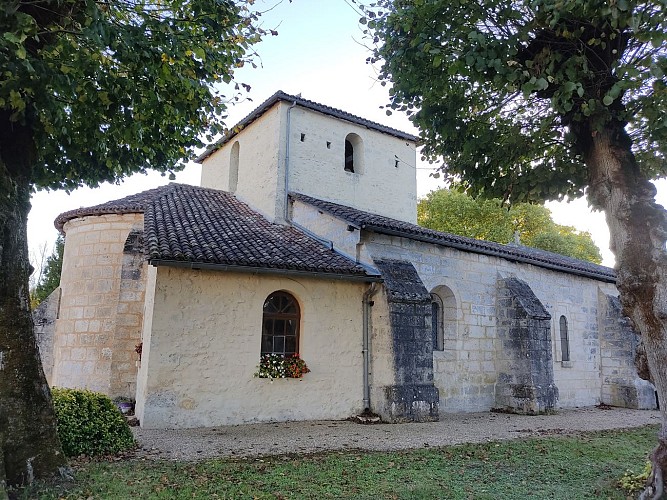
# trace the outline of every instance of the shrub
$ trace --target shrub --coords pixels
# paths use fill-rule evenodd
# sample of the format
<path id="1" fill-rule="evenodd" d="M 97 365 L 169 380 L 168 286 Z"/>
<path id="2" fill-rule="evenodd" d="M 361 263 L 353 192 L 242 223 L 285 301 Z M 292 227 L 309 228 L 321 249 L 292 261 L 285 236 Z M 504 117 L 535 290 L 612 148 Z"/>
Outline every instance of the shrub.
<path id="1" fill-rule="evenodd" d="M 53 388 L 52 392 L 57 421 L 57 427 L 64 453 L 68 456 L 113 454 L 133 447 L 135 443 L 132 432 L 120 411 L 108 396 L 86 390 Z"/>

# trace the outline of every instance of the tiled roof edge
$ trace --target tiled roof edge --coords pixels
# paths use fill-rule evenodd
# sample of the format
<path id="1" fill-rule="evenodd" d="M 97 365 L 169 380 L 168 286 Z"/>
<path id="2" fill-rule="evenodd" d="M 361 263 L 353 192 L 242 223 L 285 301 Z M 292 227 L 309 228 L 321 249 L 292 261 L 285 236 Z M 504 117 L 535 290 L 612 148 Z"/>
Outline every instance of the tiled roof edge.
<path id="1" fill-rule="evenodd" d="M 207 147 L 205 151 L 194 160 L 197 163 L 201 163 L 226 143 L 236 136 L 240 131 L 260 117 L 275 104 L 281 101 L 296 103 L 298 106 L 348 121 L 355 124 L 359 125 L 403 139 L 416 142 L 418 138 L 413 135 L 352 114 L 348 112 L 305 99 L 299 96 L 294 96 L 279 90 L 274 94 L 262 103 L 248 115 L 240 121 L 226 134 L 219 140 Z"/>
<path id="2" fill-rule="evenodd" d="M 587 266 L 594 266 L 600 269 L 600 272 L 579 267 L 565 265 L 561 263 L 552 261 L 547 258 L 551 252 L 538 249 L 530 249 L 544 254 L 545 258 L 540 258 L 512 250 L 510 246 L 433 230 L 410 224 L 421 230 L 426 230 L 439 236 L 443 239 L 399 229 L 393 229 L 370 223 L 362 223 L 361 229 L 383 234 L 392 235 L 458 249 L 464 251 L 497 257 L 512 261 L 528 263 L 540 267 L 590 278 L 610 283 L 616 283 L 616 272 L 611 268 L 584 261 L 580 261 Z M 290 197 L 324 211 L 335 217 L 351 223 L 357 222 L 347 218 L 342 214 L 328 208 L 326 204 L 339 205 L 334 203 L 316 199 L 300 193 L 290 192 Z M 339 206 L 363 213 L 363 211 L 340 205 Z M 395 221 L 404 224 L 409 224 L 401 221 Z M 379 215 L 367 213 L 372 216 Z M 324 204 L 314 203 L 319 201 Z M 554 254 L 563 258 L 567 257 Z"/>
<path id="3" fill-rule="evenodd" d="M 148 258 L 148 264 L 155 266 L 163 266 L 178 267 L 196 270 L 234 271 L 238 272 L 262 274 L 287 275 L 296 275 L 314 277 L 320 278 L 325 277 L 329 279 L 349 281 L 376 282 L 381 282 L 382 278 L 378 275 L 335 273 L 316 271 L 309 271 L 285 268 L 259 267 L 211 263 L 200 263 L 188 261 L 169 260 L 161 259 L 152 259 Z"/>
<path id="4" fill-rule="evenodd" d="M 71 220 L 87 216 L 95 216 L 109 214 L 119 214 L 144 213 L 147 203 L 173 189 L 180 186 L 184 186 L 188 188 L 203 189 L 193 185 L 171 182 L 169 184 L 150 189 L 121 198 L 113 200 L 89 207 L 82 207 L 64 212 L 58 215 L 54 221 L 54 225 L 57 230 L 62 233 L 64 224 Z"/>

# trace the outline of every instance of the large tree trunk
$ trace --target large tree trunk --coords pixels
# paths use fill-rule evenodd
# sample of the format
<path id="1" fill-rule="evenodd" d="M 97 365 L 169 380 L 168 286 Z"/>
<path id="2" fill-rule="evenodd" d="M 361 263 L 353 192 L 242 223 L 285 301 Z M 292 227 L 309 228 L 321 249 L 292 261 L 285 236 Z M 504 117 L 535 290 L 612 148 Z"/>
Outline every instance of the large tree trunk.
<path id="1" fill-rule="evenodd" d="M 26 484 L 37 478 L 45 478 L 57 474 L 66 464 L 56 432 L 56 424 L 50 392 L 40 361 L 30 309 L 28 282 L 30 271 L 27 242 L 27 218 L 30 207 L 30 176 L 33 146 L 28 129 L 11 123 L 0 112 L 0 466 L 0 480 L 4 478 L 8 485 Z M 5 487 L 0 487 L 0 497 Z"/>
<path id="2" fill-rule="evenodd" d="M 589 199 L 594 207 L 604 210 L 611 235 L 610 249 L 616 254 L 618 274 L 617 283 L 624 314 L 630 318 L 644 345 L 649 372 L 657 391 L 661 409 L 662 427 L 658 435 L 658 445 L 652 454 L 653 470 L 648 487 L 641 498 L 661 499 L 666 492 L 667 466 L 667 254 L 665 247 L 667 236 L 667 214 L 663 208 L 655 203 L 655 188 L 641 173 L 631 151 L 631 142 L 622 124 L 615 124 L 604 130 L 591 133 L 585 157 L 590 177 Z"/>

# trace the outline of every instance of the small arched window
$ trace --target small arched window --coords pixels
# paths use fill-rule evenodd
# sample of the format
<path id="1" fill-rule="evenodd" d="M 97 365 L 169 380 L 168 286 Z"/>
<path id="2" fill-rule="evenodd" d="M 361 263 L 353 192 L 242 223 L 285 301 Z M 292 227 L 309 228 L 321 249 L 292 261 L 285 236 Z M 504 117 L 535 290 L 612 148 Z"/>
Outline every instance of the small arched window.
<path id="1" fill-rule="evenodd" d="M 346 136 L 345 141 L 345 146 L 344 169 L 347 172 L 360 174 L 363 166 L 363 143 L 361 137 L 356 134 L 351 133 Z"/>
<path id="2" fill-rule="evenodd" d="M 283 291 L 277 291 L 268 296 L 264 303 L 263 310 L 263 319 L 261 349 L 261 354 L 278 354 L 287 357 L 299 353 L 299 334 L 300 312 L 298 303 L 292 295 Z"/>
<path id="3" fill-rule="evenodd" d="M 569 337 L 567 321 L 566 317 L 562 314 L 559 321 L 560 337 L 561 347 L 562 361 L 570 361 L 570 354 Z"/>
<path id="4" fill-rule="evenodd" d="M 455 342 L 457 339 L 457 306 L 456 299 L 451 289 L 447 286 L 441 285 L 433 289 L 431 295 L 432 326 L 433 344 L 433 349 L 437 351 L 446 351 L 444 350 L 456 351 Z"/>
<path id="5" fill-rule="evenodd" d="M 229 178 L 229 192 L 233 193 L 236 191 L 238 182 L 238 176 L 240 153 L 240 145 L 238 140 L 232 146 L 230 155 Z"/>
<path id="6" fill-rule="evenodd" d="M 443 304 L 441 299 L 437 294 L 431 293 L 431 323 L 432 331 L 433 349 L 441 352 L 444 348 L 443 313 Z"/>

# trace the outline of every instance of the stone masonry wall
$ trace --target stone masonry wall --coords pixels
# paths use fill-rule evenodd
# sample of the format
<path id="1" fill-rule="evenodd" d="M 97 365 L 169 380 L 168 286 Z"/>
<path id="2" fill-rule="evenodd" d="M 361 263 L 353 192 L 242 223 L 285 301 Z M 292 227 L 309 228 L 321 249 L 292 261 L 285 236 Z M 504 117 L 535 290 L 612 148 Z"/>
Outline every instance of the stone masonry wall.
<path id="1" fill-rule="evenodd" d="M 412 264 L 408 262 L 377 260 L 375 264 L 382 274 L 387 292 L 394 362 L 394 384 L 384 388 L 384 399 L 373 402 L 373 408 L 384 420 L 392 422 L 409 421 L 438 421 L 438 392 L 433 383 L 433 347 L 430 322 L 431 304 L 430 296 L 424 287 Z"/>
<path id="2" fill-rule="evenodd" d="M 600 315 L 601 347 L 601 369 L 603 381 L 602 385 L 601 402 L 613 406 L 641 409 L 656 409 L 655 389 L 651 383 L 638 377 L 634 362 L 634 358 L 639 338 L 632 329 L 628 318 L 622 315 L 620 300 L 616 297 L 600 293 L 601 311 Z"/>
<path id="3" fill-rule="evenodd" d="M 433 291 L 440 286 L 447 286 L 456 298 L 456 324 L 452 327 L 453 337 L 446 340 L 446 351 L 434 351 L 434 382 L 439 391 L 439 412 L 486 411 L 495 406 L 495 385 L 497 380 L 496 355 L 496 298 L 498 277 L 516 277 L 526 282 L 552 317 L 551 333 L 554 361 L 554 382 L 559 390 L 558 407 L 592 406 L 599 403 L 601 389 L 598 320 L 598 290 L 612 295 L 617 293 L 613 284 L 498 258 L 393 236 L 363 232 L 359 254 L 361 263 L 373 265 L 373 259 L 392 259 L 412 262 L 427 291 Z M 556 322 L 561 315 L 567 316 L 570 339 L 570 362 L 560 362 L 560 346 Z"/>
<path id="4" fill-rule="evenodd" d="M 496 408 L 508 411 L 525 414 L 537 414 L 553 410 L 558 396 L 558 389 L 554 384 L 550 321 L 551 317 L 532 291 L 526 282 L 513 278 L 499 279 L 496 311 L 498 317 L 497 340 L 497 357 L 498 381 L 496 385 Z"/>
<path id="5" fill-rule="evenodd" d="M 106 215 L 84 217 L 67 222 L 64 227 L 66 235 L 61 282 L 61 305 L 59 318 L 56 322 L 56 333 L 54 341 L 54 365 L 52 385 L 63 387 L 86 388 L 113 396 L 128 395 L 125 391 L 117 393 L 118 386 L 112 386 L 112 370 L 119 305 L 119 300 L 134 291 L 121 290 L 123 268 L 126 258 L 124 250 L 131 229 L 143 229 L 143 214 L 108 214 Z"/>
<path id="6" fill-rule="evenodd" d="M 144 257 L 143 248 L 143 231 L 134 229 L 129 234 L 124 247 L 122 263 L 120 289 L 116 314 L 116 326 L 114 332 L 111 371 L 111 386 L 110 391 L 112 395 L 134 398 L 136 393 L 137 365 L 139 358 L 135 347 L 141 343 L 141 335 L 146 284 L 146 274 L 147 264 Z"/>
<path id="7" fill-rule="evenodd" d="M 55 331 L 55 326 L 60 304 L 60 297 L 61 291 L 59 286 L 32 312 L 34 324 L 36 340 L 38 346 L 43 369 L 48 382 L 50 383 L 52 377 L 53 365 L 53 346 Z"/>

